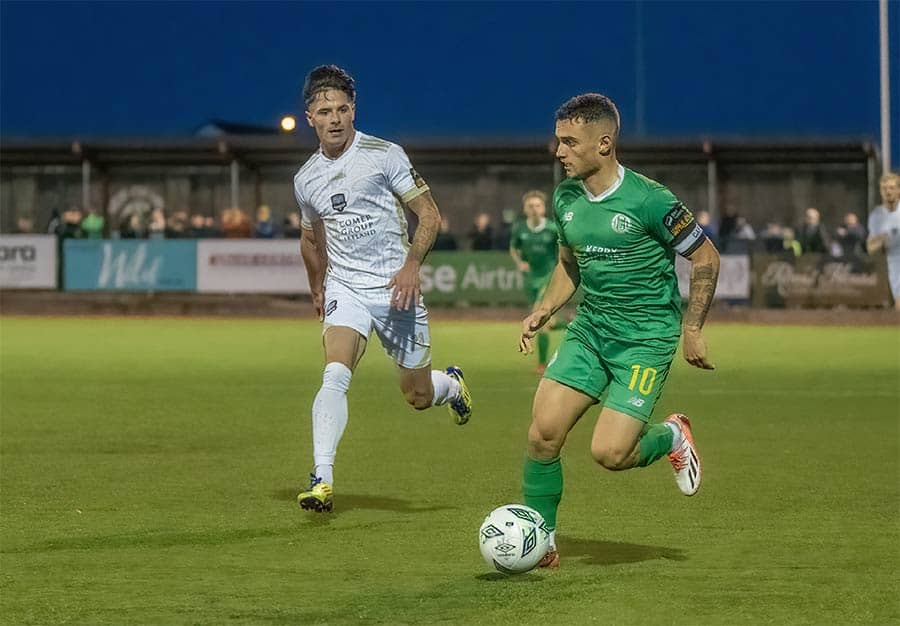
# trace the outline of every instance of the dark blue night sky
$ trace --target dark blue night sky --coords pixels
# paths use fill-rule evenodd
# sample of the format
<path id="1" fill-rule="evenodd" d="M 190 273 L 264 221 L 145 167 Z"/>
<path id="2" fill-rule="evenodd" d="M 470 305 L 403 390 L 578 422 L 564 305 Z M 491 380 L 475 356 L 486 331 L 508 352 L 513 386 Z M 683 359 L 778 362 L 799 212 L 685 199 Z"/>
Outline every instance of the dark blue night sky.
<path id="1" fill-rule="evenodd" d="M 429 136 L 542 135 L 551 132 L 553 111 L 565 98 L 583 91 L 603 91 L 620 105 L 626 134 L 637 134 L 638 13 L 643 21 L 644 131 L 648 136 L 749 135 L 755 136 L 852 135 L 879 137 L 878 3 L 874 2 L 673 2 L 630 3 L 263 3 L 1 3 L 0 11 L 0 130 L 4 136 L 131 136 L 186 135 L 211 118 L 274 125 L 283 113 L 298 112 L 298 94 L 306 70 L 325 61 L 344 65 L 358 78 L 360 129 L 389 137 Z M 895 153 L 900 147 L 900 3 L 891 2 L 892 69 Z"/>

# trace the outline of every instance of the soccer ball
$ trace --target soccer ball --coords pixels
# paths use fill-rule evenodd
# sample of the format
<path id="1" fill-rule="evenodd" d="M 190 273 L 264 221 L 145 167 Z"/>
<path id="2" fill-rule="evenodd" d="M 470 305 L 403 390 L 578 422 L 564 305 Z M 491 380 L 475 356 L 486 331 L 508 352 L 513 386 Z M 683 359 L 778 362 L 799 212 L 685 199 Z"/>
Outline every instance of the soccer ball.
<path id="1" fill-rule="evenodd" d="M 530 507 L 520 504 L 508 504 L 495 509 L 486 517 L 479 530 L 479 545 L 481 553 L 486 562 L 501 572 L 508 574 L 518 574 L 532 570 L 546 554 L 549 548 L 550 534 L 541 515 Z"/>

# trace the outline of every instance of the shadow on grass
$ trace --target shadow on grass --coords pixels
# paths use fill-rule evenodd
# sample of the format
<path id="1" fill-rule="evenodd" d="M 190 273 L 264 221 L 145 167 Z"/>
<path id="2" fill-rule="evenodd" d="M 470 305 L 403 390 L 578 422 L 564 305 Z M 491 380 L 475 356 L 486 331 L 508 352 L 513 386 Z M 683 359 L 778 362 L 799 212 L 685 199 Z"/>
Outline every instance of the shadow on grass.
<path id="1" fill-rule="evenodd" d="M 562 567 L 566 567 L 566 561 L 577 560 L 580 565 L 605 566 L 661 559 L 680 561 L 688 559 L 680 549 L 610 541 L 581 539 L 567 536 L 560 536 L 557 541 L 562 561 Z M 476 575 L 477 580 L 492 582 L 502 581 L 511 583 L 540 581 L 544 579 L 534 574 L 508 575 L 498 572 Z"/>
<path id="2" fill-rule="evenodd" d="M 661 559 L 680 561 L 688 559 L 681 549 L 611 541 L 584 539 L 562 535 L 558 539 L 557 543 L 563 563 L 568 559 L 579 559 L 581 564 L 605 566 Z"/>
<path id="3" fill-rule="evenodd" d="M 385 496 L 338 493 L 335 497 L 335 511 L 331 516 L 359 509 L 388 511 L 407 514 L 446 510 L 451 510 L 455 507 L 441 506 L 431 506 L 415 504 L 407 500 Z M 278 500 L 295 501 L 297 494 L 297 489 L 280 489 L 272 493 L 272 498 Z M 321 514 L 316 517 L 328 517 L 330 514 Z"/>
<path id="4" fill-rule="evenodd" d="M 494 572 L 477 575 L 475 578 L 482 581 L 489 582 L 523 583 L 534 583 L 542 581 L 543 577 L 530 573 L 515 575 L 509 575 L 499 572 Z"/>

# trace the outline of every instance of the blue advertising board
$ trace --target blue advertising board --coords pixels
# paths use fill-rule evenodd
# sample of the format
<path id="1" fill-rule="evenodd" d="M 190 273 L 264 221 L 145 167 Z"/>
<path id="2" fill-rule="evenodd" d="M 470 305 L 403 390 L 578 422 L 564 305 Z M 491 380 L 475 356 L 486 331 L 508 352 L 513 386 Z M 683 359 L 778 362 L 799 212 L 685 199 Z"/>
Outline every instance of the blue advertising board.
<path id="1" fill-rule="evenodd" d="M 195 291 L 197 284 L 196 242 L 191 240 L 68 240 L 64 244 L 64 289 L 68 291 Z"/>

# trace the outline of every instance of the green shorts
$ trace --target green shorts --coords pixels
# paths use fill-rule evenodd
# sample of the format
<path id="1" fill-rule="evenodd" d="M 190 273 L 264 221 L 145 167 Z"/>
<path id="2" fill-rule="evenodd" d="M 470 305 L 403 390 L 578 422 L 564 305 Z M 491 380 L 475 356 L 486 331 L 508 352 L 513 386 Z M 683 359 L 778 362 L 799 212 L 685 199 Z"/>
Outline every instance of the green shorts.
<path id="1" fill-rule="evenodd" d="M 551 358 L 544 376 L 589 395 L 599 401 L 604 391 L 608 389 L 605 405 L 647 423 L 662 392 L 678 343 L 669 339 L 631 340 L 622 338 L 614 339 L 602 334 L 590 320 L 578 314 L 569 325 L 562 344 Z"/>
<path id="2" fill-rule="evenodd" d="M 534 305 L 540 302 L 549 283 L 552 273 L 545 276 L 535 277 L 526 277 L 525 284 L 525 289 L 528 300 L 530 304 Z"/>

